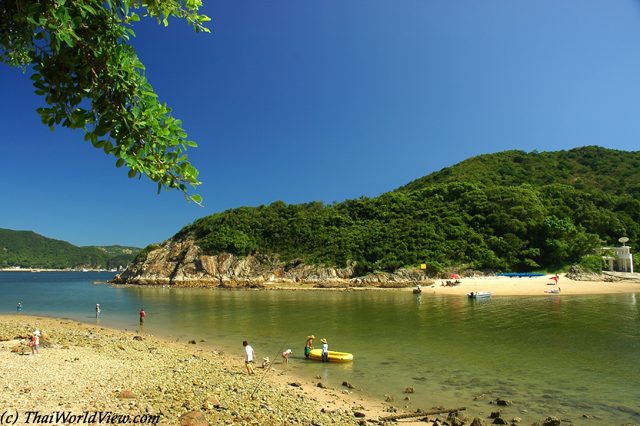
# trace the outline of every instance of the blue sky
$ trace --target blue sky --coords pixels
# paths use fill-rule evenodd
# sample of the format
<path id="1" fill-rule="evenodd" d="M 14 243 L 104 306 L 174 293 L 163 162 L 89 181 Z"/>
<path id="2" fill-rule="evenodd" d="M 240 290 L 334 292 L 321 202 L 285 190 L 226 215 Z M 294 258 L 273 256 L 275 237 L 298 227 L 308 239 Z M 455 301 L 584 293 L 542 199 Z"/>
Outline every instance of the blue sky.
<path id="1" fill-rule="evenodd" d="M 454 1 L 307 0 L 262 2 L 205 0 L 201 11 L 211 17 L 211 34 L 197 34 L 182 21 L 172 20 L 166 29 L 152 20 L 138 22 L 133 43 L 160 100 L 168 104 L 198 147 L 188 152 L 203 184 L 194 192 L 203 196 L 205 208 L 187 202 L 177 190 L 156 194 L 156 185 L 147 179 L 128 179 L 126 169 L 115 169 L 115 159 L 83 141 L 83 132 L 58 128 L 53 134 L 41 123 L 35 110 L 45 102 L 34 94 L 28 74 L 0 63 L 0 204 L 0 228 L 31 231 L 78 245 L 145 245 L 164 241 L 198 218 L 239 206 L 258 206 L 280 200 L 291 203 L 342 201 L 363 196 L 374 197 L 470 157 L 512 149 L 554 151 L 588 145 L 631 151 L 639 150 L 640 122 L 640 4 L 636 1 Z"/>

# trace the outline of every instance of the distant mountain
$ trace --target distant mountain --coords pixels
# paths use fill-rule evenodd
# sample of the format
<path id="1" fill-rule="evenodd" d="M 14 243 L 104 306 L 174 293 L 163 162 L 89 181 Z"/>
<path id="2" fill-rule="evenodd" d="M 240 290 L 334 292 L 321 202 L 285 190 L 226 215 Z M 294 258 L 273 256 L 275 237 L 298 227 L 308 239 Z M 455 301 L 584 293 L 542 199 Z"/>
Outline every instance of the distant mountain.
<path id="1" fill-rule="evenodd" d="M 426 176 L 376 198 L 365 197 L 327 205 L 320 201 L 290 206 L 279 200 L 267 206 L 237 208 L 202 218 L 187 226 L 163 245 L 149 246 L 141 251 L 132 270 L 139 276 L 158 276 L 144 271 L 171 271 L 172 276 L 186 281 L 194 276 L 204 279 L 218 273 L 206 265 L 214 265 L 211 259 L 226 253 L 242 258 L 248 256 L 261 264 L 250 268 L 266 270 L 263 276 L 285 276 L 288 270 L 302 264 L 349 269 L 350 276 L 361 276 L 378 271 L 393 271 L 427 264 L 427 272 L 434 273 L 456 267 L 502 271 L 556 270 L 577 263 L 603 245 L 616 245 L 620 237 L 627 236 L 631 246 L 640 244 L 640 151 L 630 152 L 587 146 L 566 151 L 548 152 L 509 151 L 478 156 Z M 167 265 L 153 265 L 154 259 L 163 260 Z M 253 282 L 261 281 L 245 271 Z"/>
<path id="2" fill-rule="evenodd" d="M 120 267 L 125 267 L 132 262 L 140 249 L 135 247 L 113 246 L 95 246 L 79 247 L 64 241 L 47 238 L 32 231 L 18 231 L 0 228 L 0 268 L 8 268 L 18 266 L 22 268 L 51 269 L 85 268 L 90 269 L 116 269 Z"/>

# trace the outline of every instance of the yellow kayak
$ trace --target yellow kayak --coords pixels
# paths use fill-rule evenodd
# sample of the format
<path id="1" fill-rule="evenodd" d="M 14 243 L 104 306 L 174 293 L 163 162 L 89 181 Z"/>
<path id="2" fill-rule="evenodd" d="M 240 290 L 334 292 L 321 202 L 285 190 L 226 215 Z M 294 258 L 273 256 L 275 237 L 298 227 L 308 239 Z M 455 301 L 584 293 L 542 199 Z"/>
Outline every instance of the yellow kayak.
<path id="1" fill-rule="evenodd" d="M 337 352 L 333 351 L 328 351 L 328 362 L 348 362 L 353 360 L 353 355 L 350 353 Z M 309 358 L 318 361 L 322 361 L 322 349 L 313 349 L 310 353 Z"/>

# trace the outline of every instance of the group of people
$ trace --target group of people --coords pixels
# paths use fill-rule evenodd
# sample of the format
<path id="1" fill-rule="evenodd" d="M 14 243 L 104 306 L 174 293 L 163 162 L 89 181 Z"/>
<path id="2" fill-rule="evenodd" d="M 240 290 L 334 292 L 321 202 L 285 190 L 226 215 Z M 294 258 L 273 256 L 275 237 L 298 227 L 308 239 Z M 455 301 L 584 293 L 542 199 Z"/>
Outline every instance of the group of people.
<path id="1" fill-rule="evenodd" d="M 255 352 L 251 345 L 247 341 L 243 341 L 243 345 L 245 352 L 245 364 L 249 375 L 255 374 L 255 370 L 253 368 L 255 357 Z M 313 345 L 314 335 L 310 335 L 307 339 L 304 350 L 305 357 L 308 359 L 312 350 L 314 349 Z M 328 362 L 329 349 L 327 339 L 321 339 L 322 345 L 322 362 Z M 282 353 L 283 363 L 289 364 L 289 356 L 292 352 L 292 349 L 288 349 Z M 269 365 L 269 357 L 264 357 L 262 367 L 265 368 Z"/>
<path id="2" fill-rule="evenodd" d="M 313 340 L 316 338 L 313 334 L 308 337 L 305 347 L 305 357 L 308 359 L 312 350 L 314 349 L 313 344 Z M 321 339 L 322 345 L 322 362 L 328 362 L 328 356 L 329 352 L 327 339 Z"/>
<path id="3" fill-rule="evenodd" d="M 142 308 L 139 315 L 140 315 L 140 324 L 143 325 L 144 323 L 144 319 L 146 316 L 146 312 L 145 314 L 144 308 Z M 96 314 L 96 318 L 99 318 L 100 312 L 101 312 L 100 305 L 101 304 L 96 304 L 95 310 Z M 21 305 L 19 302 L 18 306 L 18 310 L 21 310 Z"/>

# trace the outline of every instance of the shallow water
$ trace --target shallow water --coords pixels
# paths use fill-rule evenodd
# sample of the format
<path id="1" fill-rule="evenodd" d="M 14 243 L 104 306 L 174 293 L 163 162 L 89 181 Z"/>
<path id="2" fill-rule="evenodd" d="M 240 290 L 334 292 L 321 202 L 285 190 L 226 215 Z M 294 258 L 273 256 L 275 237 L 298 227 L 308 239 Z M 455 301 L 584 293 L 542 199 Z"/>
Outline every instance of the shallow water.
<path id="1" fill-rule="evenodd" d="M 419 299 L 407 291 L 361 292 L 228 291 L 224 290 L 117 287 L 91 284 L 94 280 L 106 281 L 114 274 L 86 272 L 0 272 L 0 313 L 14 313 L 17 302 L 24 304 L 23 314 L 62 317 L 115 328 L 139 329 L 138 313 L 143 307 L 147 314 L 143 331 L 170 339 L 208 341 L 200 344 L 224 350 L 242 356 L 242 340 L 249 340 L 259 359 L 266 356 L 279 361 L 282 350 L 292 348 L 291 364 L 277 366 L 317 381 L 316 376 L 338 390 L 346 379 L 376 398 L 394 396 L 396 406 L 426 409 L 442 405 L 448 408 L 467 406 L 469 414 L 485 417 L 498 408 L 488 402 L 499 397 L 515 401 L 512 407 L 503 407 L 504 417 L 520 416 L 527 425 L 553 414 L 577 424 L 607 425 L 640 422 L 640 313 L 635 294 L 572 296 L 496 297 L 485 300 L 470 300 L 465 297 L 423 294 Z M 313 333 L 316 337 L 316 348 L 325 337 L 331 350 L 354 353 L 355 362 L 343 364 L 324 364 L 305 360 L 302 354 L 306 336 Z M 95 318 L 95 303 L 101 303 L 102 312 L 99 319 Z M 487 393 L 484 401 L 474 401 L 474 397 Z M 403 393 L 408 386 L 416 389 L 414 394 Z M 593 419 L 582 418 L 583 414 L 597 416 Z"/>

